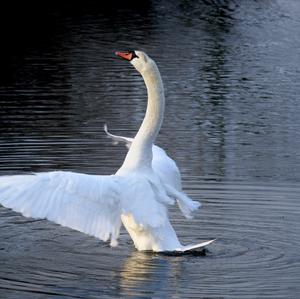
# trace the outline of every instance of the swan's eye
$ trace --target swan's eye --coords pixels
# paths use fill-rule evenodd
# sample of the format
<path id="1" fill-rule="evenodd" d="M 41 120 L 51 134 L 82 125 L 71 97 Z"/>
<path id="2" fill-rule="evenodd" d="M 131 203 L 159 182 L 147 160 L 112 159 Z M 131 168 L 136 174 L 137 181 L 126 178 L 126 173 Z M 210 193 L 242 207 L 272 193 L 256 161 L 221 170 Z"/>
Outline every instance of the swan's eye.
<path id="1" fill-rule="evenodd" d="M 130 51 L 130 52 L 132 56 L 131 55 L 131 60 L 135 58 L 140 58 L 136 55 L 135 51 Z"/>

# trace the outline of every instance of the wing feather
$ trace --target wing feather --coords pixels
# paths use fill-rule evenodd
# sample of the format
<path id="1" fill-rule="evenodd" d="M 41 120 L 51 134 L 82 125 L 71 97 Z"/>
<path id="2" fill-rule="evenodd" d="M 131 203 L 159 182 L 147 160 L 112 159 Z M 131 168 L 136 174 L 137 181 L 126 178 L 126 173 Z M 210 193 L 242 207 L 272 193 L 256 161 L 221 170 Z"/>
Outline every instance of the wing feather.
<path id="1" fill-rule="evenodd" d="M 5 176 L 0 178 L 0 203 L 4 206 L 12 209 L 23 214 L 24 216 L 36 218 L 44 218 L 60 224 L 99 238 L 106 242 L 111 237 L 111 244 L 116 245 L 116 240 L 119 234 L 121 223 L 120 217 L 121 213 L 120 196 L 121 190 L 120 177 L 114 176 L 103 176 L 89 175 L 70 172 L 56 171 L 58 172 L 52 172 L 29 175 Z"/>
<path id="2" fill-rule="evenodd" d="M 146 176 L 139 174 L 124 177 L 116 175 L 106 176 L 89 175 L 70 172 L 57 171 L 30 175 L 21 175 L 0 177 L 0 203 L 4 206 L 20 213 L 27 217 L 44 218 L 59 224 L 99 238 L 106 242 L 110 237 L 112 246 L 116 246 L 121 224 L 121 214 L 131 214 L 140 228 L 155 228 L 164 227 L 168 219 L 166 206 L 174 203 L 174 192 L 165 189 L 164 185 L 159 180 L 153 181 Z"/>
<path id="3" fill-rule="evenodd" d="M 153 157 L 152 162 L 152 167 L 154 171 L 159 177 L 163 183 L 167 192 L 165 196 L 160 190 L 156 190 L 161 194 L 157 197 L 163 204 L 171 204 L 175 198 L 181 211 L 186 218 L 192 218 L 192 212 L 200 207 L 202 205 L 198 202 L 194 201 L 187 196 L 182 190 L 181 180 L 181 176 L 178 168 L 174 160 L 168 156 L 165 150 L 156 145 L 153 145 L 152 148 Z M 129 149 L 134 138 L 130 138 L 122 136 L 114 135 L 109 132 L 106 123 L 103 128 L 108 137 L 114 140 L 116 144 L 120 142 L 124 143 Z M 154 189 L 156 184 L 153 184 Z"/>
<path id="4" fill-rule="evenodd" d="M 132 176 L 129 178 L 127 178 L 126 186 L 130 186 L 130 188 L 123 188 L 122 206 L 122 210 L 124 214 L 131 214 L 137 224 L 144 228 L 150 227 L 153 228 L 157 228 L 165 225 L 165 221 L 168 219 L 167 214 L 167 209 L 166 205 L 173 203 L 171 198 L 168 199 L 168 203 L 164 197 L 165 196 L 162 186 L 157 186 L 154 188 L 153 184 L 148 178 L 141 176 Z"/>

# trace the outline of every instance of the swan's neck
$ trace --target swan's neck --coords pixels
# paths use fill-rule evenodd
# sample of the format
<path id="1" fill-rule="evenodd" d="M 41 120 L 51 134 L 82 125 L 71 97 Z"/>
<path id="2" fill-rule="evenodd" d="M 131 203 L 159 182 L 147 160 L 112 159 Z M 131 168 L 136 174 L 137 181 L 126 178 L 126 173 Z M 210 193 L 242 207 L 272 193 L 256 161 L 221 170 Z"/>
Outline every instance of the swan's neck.
<path id="1" fill-rule="evenodd" d="M 163 120 L 165 101 L 163 83 L 157 66 L 153 64 L 154 65 L 142 74 L 144 80 L 147 88 L 148 98 L 146 113 L 144 119 L 140 128 L 133 141 L 129 151 L 122 166 L 122 170 L 124 168 L 132 170 L 144 170 L 151 169 L 152 161 L 152 146 L 158 134 Z"/>

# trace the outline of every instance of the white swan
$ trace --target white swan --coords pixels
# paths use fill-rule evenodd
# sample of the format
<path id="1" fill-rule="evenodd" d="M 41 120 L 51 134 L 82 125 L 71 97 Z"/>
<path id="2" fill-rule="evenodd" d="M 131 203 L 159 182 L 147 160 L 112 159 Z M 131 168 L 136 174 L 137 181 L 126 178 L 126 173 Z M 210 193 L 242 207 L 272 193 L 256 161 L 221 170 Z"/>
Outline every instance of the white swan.
<path id="1" fill-rule="evenodd" d="M 164 172 L 163 176 L 152 162 L 152 147 L 162 123 L 165 103 L 163 85 L 157 66 L 144 52 L 138 51 L 116 52 L 117 55 L 129 61 L 143 76 L 148 91 L 148 103 L 145 117 L 137 134 L 131 142 L 131 146 L 121 167 L 115 175 L 107 176 L 91 175 L 69 172 L 59 171 L 29 175 L 4 176 L 0 178 L 0 203 L 6 207 L 22 213 L 24 216 L 36 218 L 45 218 L 60 224 L 99 238 L 104 241 L 111 239 L 111 246 L 116 246 L 122 221 L 138 250 L 165 251 L 184 251 L 203 247 L 210 244 L 213 240 L 194 245 L 182 246 L 169 220 L 167 212 L 167 205 L 172 204 L 176 198 L 185 216 L 190 217 L 190 213 L 198 207 L 200 203 L 190 200 L 181 190 L 181 185 L 174 185 L 174 180 L 168 180 L 168 167 L 163 167 Z M 163 150 L 155 146 L 153 152 Z M 171 166 L 170 158 L 165 154 L 170 160 L 164 159 Z M 175 163 L 176 171 L 179 173 Z"/>
<path id="2" fill-rule="evenodd" d="M 165 150 L 154 144 L 152 146 L 152 168 L 155 174 L 157 174 L 161 180 L 168 190 L 171 189 L 170 193 L 177 194 L 176 200 L 180 209 L 186 218 L 192 218 L 191 212 L 201 206 L 201 203 L 190 200 L 182 191 L 181 177 L 180 172 L 174 160 L 169 157 L 165 151 Z M 114 141 L 114 144 L 118 144 L 120 142 L 124 143 L 129 150 L 133 140 L 133 138 L 116 135 L 110 133 L 106 124 L 104 126 L 104 130 L 108 137 Z"/>

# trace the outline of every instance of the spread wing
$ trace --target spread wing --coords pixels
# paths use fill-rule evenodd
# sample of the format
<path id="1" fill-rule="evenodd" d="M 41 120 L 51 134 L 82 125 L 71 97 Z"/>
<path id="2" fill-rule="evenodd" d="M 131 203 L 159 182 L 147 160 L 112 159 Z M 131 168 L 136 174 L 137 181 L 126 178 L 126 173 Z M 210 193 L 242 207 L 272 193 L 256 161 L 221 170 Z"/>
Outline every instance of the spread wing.
<path id="1" fill-rule="evenodd" d="M 107 176 L 89 175 L 70 172 L 57 171 L 53 172 L 26 175 L 6 176 L 0 177 L 0 203 L 4 206 L 20 213 L 27 217 L 38 218 L 44 218 L 59 224 L 99 238 L 106 242 L 111 237 L 111 245 L 116 247 L 121 223 L 121 214 L 132 215 L 138 225 L 145 228 L 150 227 L 155 228 L 164 226 L 167 218 L 167 212 L 166 205 L 173 204 L 173 200 L 160 185 L 152 182 L 140 175 L 135 175 L 124 177 L 115 175 Z"/>
<path id="2" fill-rule="evenodd" d="M 0 203 L 4 206 L 20 213 L 27 217 L 40 218 L 45 218 L 59 224 L 99 238 L 106 242 L 111 237 L 111 246 L 117 245 L 117 240 L 121 224 L 120 216 L 122 207 L 120 201 L 121 185 L 120 181 L 122 178 L 114 175 L 110 176 L 105 176 L 89 175 L 70 172 L 56 171 L 58 172 L 52 172 L 29 175 L 6 176 L 0 177 Z"/>

